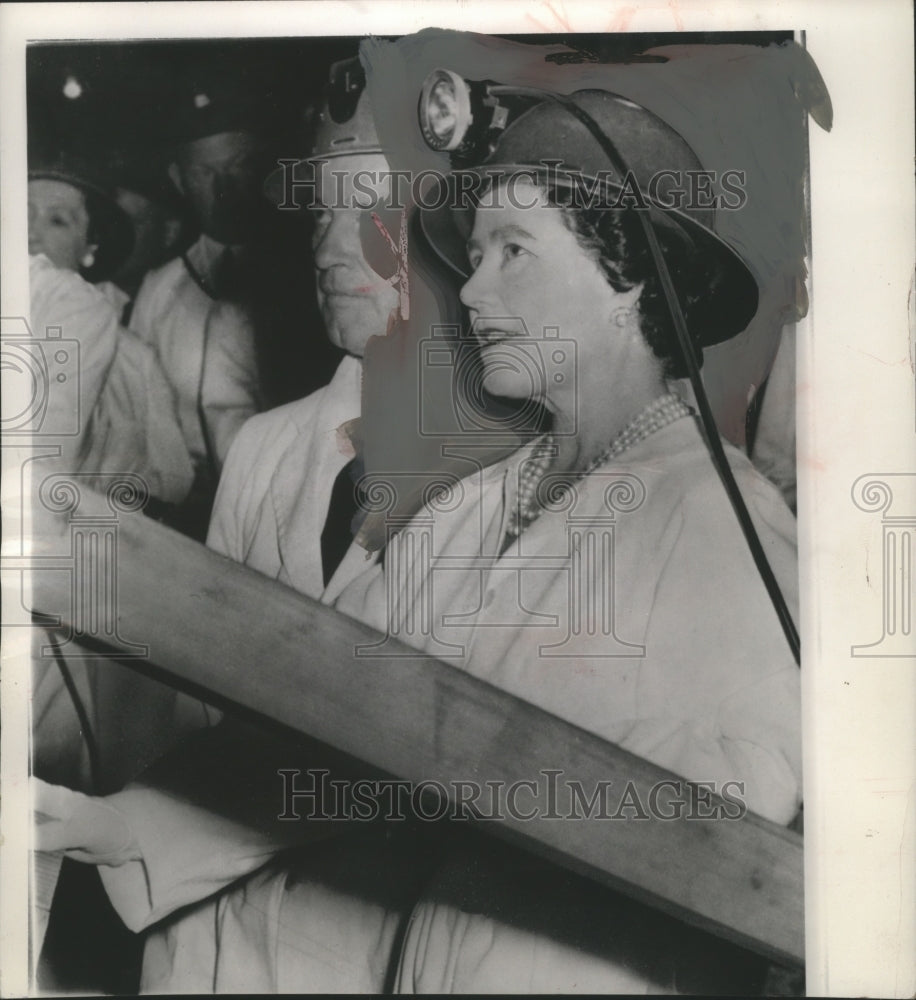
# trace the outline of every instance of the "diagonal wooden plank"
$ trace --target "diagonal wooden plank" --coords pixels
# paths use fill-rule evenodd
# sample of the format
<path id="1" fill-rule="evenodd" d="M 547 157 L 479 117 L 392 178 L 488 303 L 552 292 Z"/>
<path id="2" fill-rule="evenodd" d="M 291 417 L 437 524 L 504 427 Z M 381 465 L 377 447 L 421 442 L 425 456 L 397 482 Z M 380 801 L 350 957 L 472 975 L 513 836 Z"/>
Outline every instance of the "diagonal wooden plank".
<path id="1" fill-rule="evenodd" d="M 674 775 L 441 661 L 409 655 L 372 659 L 354 657 L 354 648 L 380 639 L 375 631 L 209 550 L 137 514 L 119 514 L 117 549 L 117 635 L 107 638 L 111 647 L 136 655 L 137 643 L 149 646 L 148 659 L 124 661 L 163 670 L 178 684 L 188 682 L 326 743 L 395 776 L 410 780 L 500 782 L 503 789 L 556 769 L 589 791 L 608 781 L 612 790 L 630 786 L 641 803 L 648 803 L 652 788 Z M 560 821 L 543 814 L 529 820 L 505 810 L 505 820 L 484 824 L 486 828 L 676 916 L 787 964 L 804 962 L 804 917 L 801 837 L 750 813 L 738 820 L 586 819 Z M 74 551 L 68 515 L 36 511 L 32 583 L 32 610 L 73 621 L 72 573 L 42 570 Z M 84 492 L 80 501 L 81 532 L 112 516 L 106 499 Z"/>

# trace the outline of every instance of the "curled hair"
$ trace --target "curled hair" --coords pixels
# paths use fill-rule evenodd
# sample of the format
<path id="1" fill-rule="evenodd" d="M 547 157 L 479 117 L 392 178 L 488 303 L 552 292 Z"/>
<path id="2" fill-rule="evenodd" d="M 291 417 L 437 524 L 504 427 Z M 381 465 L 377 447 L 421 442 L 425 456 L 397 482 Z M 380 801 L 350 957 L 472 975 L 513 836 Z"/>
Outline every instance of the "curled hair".
<path id="1" fill-rule="evenodd" d="M 619 292 L 626 292 L 641 284 L 643 288 L 636 306 L 642 334 L 653 353 L 661 362 L 664 376 L 669 379 L 686 377 L 687 370 L 659 276 L 636 209 L 601 207 L 583 208 L 570 206 L 570 190 L 553 188 L 546 192 L 548 201 L 561 210 L 562 218 L 582 248 L 600 267 L 612 288 Z M 706 306 L 721 280 L 719 269 L 707 256 L 698 251 L 686 234 L 672 227 L 656 229 L 661 249 L 669 270 L 688 329 L 695 343 L 705 324 L 713 321 Z M 698 364 L 702 365 L 702 350 L 696 350 Z"/>

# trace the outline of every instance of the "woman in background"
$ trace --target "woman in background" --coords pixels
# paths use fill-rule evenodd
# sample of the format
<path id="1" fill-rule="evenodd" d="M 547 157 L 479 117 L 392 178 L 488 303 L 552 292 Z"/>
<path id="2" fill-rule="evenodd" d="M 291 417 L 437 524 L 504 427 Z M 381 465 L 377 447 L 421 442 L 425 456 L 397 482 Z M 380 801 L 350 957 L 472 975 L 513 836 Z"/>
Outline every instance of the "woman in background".
<path id="1" fill-rule="evenodd" d="M 80 475 L 80 482 L 104 491 L 113 476 L 141 477 L 148 495 L 147 512 L 157 517 L 183 500 L 192 486 L 193 468 L 178 425 L 172 392 L 151 349 L 121 325 L 112 302 L 92 283 L 110 276 L 130 251 L 132 239 L 129 220 L 113 199 L 99 166 L 68 152 L 56 152 L 30 161 L 28 190 L 31 328 L 37 338 L 49 327 L 59 328 L 62 339 L 79 343 L 78 355 L 64 374 L 79 391 L 51 382 L 40 434 L 42 444 L 58 446 L 58 456 L 33 464 L 33 477 L 42 471 Z M 84 791 L 113 791 L 168 748 L 175 736 L 208 721 L 200 704 L 138 674 L 117 668 L 84 652 L 61 663 L 51 656 L 35 656 L 33 678 L 33 770 L 37 775 Z M 73 697 L 80 701 L 87 717 L 81 721 Z"/>
<path id="2" fill-rule="evenodd" d="M 106 188 L 96 166 L 71 154 L 59 153 L 30 163 L 28 191 L 29 213 L 30 293 L 33 329 L 42 331 L 49 326 L 60 327 L 64 337 L 79 341 L 79 434 L 54 442 L 62 447 L 60 462 L 67 472 L 137 472 L 146 479 L 151 496 L 164 503 L 175 503 L 185 496 L 191 484 L 190 461 L 177 430 L 173 398 L 152 352 L 119 324 L 117 312 L 105 296 L 90 283 L 108 277 L 132 249 L 131 223 Z M 64 392 L 50 392 L 48 426 L 54 430 L 54 408 L 74 405 L 74 400 Z M 58 425 L 69 426 L 74 415 L 62 413 Z"/>

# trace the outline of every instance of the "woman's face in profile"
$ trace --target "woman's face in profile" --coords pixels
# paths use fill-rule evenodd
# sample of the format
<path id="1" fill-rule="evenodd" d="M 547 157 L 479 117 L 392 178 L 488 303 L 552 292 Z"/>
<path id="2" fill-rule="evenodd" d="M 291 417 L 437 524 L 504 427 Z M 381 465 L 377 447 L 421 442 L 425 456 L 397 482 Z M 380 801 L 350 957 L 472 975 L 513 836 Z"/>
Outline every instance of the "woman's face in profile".
<path id="1" fill-rule="evenodd" d="M 84 194 L 75 186 L 61 181 L 49 179 L 35 179 L 28 182 L 28 214 L 29 254 L 44 253 L 57 268 L 78 271 L 82 260 L 90 248 L 88 237 L 90 221 Z"/>
<path id="2" fill-rule="evenodd" d="M 609 285 L 597 263 L 582 249 L 557 208 L 549 205 L 543 191 L 527 179 L 509 189 L 503 185 L 477 209 L 467 252 L 473 272 L 459 295 L 470 311 L 473 333 L 480 345 L 484 387 L 493 394 L 516 398 L 534 398 L 546 401 L 575 393 L 575 372 L 599 366 L 611 375 L 614 367 L 612 315 L 621 305 L 618 293 Z M 545 328 L 556 328 L 556 335 L 545 341 Z M 569 353 L 575 354 L 574 364 L 570 365 Z"/>

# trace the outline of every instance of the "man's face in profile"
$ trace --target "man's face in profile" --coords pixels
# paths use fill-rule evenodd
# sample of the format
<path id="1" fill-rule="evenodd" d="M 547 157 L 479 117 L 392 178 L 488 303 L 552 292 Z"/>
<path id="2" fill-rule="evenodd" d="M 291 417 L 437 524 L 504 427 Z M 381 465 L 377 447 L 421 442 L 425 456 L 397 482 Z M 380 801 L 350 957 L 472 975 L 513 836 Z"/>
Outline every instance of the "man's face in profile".
<path id="1" fill-rule="evenodd" d="M 362 356 L 366 343 L 371 336 L 385 334 L 392 311 L 398 304 L 398 290 L 370 266 L 365 257 L 361 235 L 374 201 L 385 202 L 389 185 L 387 160 L 378 152 L 330 158 L 319 167 L 316 204 L 311 209 L 314 227 L 312 241 L 319 306 L 330 342 L 356 356 Z M 358 191 L 353 185 L 358 176 Z"/>

